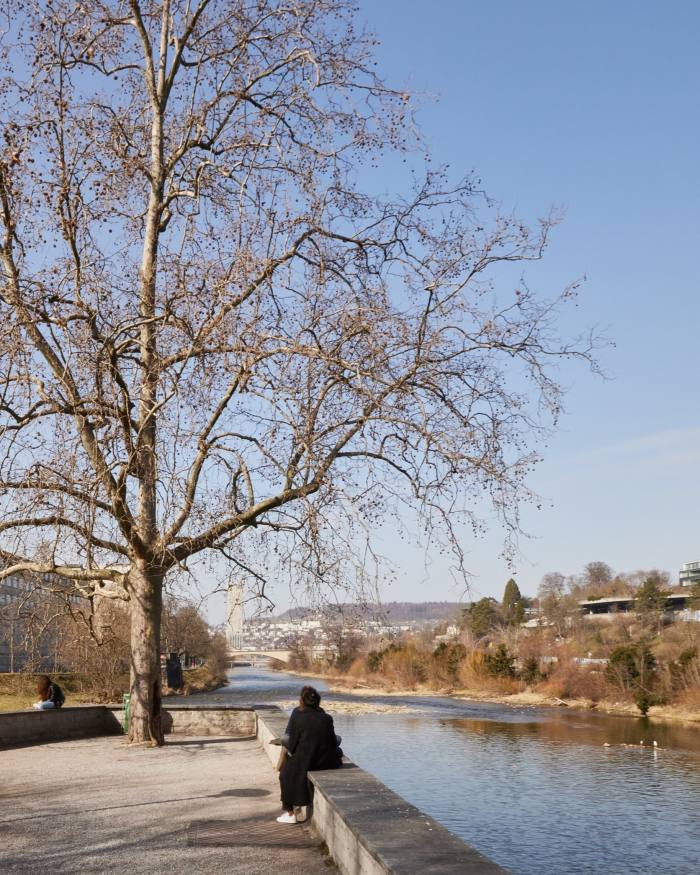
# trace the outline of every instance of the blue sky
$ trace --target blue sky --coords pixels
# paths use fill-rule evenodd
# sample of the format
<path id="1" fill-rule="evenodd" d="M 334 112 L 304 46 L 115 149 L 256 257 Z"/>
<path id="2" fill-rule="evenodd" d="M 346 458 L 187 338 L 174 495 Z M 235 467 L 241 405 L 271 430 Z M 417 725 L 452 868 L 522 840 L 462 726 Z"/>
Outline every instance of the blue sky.
<path id="1" fill-rule="evenodd" d="M 379 38 L 378 67 L 388 82 L 418 95 L 420 124 L 436 163 L 448 163 L 456 176 L 474 169 L 490 195 L 531 222 L 554 206 L 566 211 L 543 263 L 527 271 L 528 282 L 550 295 L 585 274 L 580 304 L 563 326 L 572 333 L 597 324 L 616 344 L 601 356 L 608 378 L 605 382 L 578 368 L 561 374 L 568 388 L 567 413 L 531 483 L 546 501 L 541 511 L 525 509 L 522 525 L 532 537 L 522 540 L 515 575 L 523 592 L 533 595 L 544 572 L 578 573 L 589 560 L 604 560 L 620 572 L 660 566 L 675 575 L 681 562 L 700 558 L 700 354 L 700 285 L 697 255 L 700 237 L 700 4 L 693 2 L 603 2 L 434 0 L 360 0 L 360 16 Z M 388 528 L 379 533 L 378 547 L 393 560 L 396 578 L 382 593 L 385 600 L 457 599 L 464 596 L 439 558 L 397 542 Z M 495 527 L 484 539 L 463 541 L 472 578 L 470 596 L 501 595 L 510 570 L 499 556 L 503 537 Z M 385 180 L 387 187 L 404 185 L 398 175 Z M 287 606 L 287 594 L 275 592 L 279 606 Z"/>
<path id="2" fill-rule="evenodd" d="M 604 382 L 579 369 L 561 375 L 569 388 L 566 417 L 532 483 L 548 502 L 541 512 L 526 510 L 522 522 L 533 538 L 522 540 L 516 578 L 525 592 L 534 593 L 541 576 L 550 569 L 575 574 L 590 560 L 604 560 L 620 571 L 659 566 L 675 574 L 681 562 L 700 557 L 700 355 L 700 284 L 697 260 L 700 237 L 700 53 L 700 5 L 692 2 L 518 2 L 503 0 L 482 3 L 453 0 L 363 0 L 360 14 L 379 38 L 378 65 L 388 80 L 421 95 L 419 119 L 436 161 L 449 163 L 455 174 L 474 169 L 490 195 L 531 221 L 554 205 L 565 209 L 565 222 L 555 231 L 546 260 L 527 276 L 546 293 L 586 274 L 580 305 L 566 326 L 572 330 L 596 324 L 617 344 L 601 356 L 608 378 Z M 409 563 L 386 536 L 382 545 L 395 560 L 399 580 L 383 593 L 386 599 L 454 598 L 460 594 L 438 562 L 425 571 L 418 550 Z M 500 534 L 495 530 L 481 542 L 466 541 L 474 595 L 500 595 L 509 571 L 499 556 Z"/>

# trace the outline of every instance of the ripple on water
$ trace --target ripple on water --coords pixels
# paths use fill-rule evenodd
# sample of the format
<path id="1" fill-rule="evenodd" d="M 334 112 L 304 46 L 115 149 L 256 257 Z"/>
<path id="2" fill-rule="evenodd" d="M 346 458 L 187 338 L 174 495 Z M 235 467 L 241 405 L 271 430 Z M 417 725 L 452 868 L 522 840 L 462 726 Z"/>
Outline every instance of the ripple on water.
<path id="1" fill-rule="evenodd" d="M 486 733 L 481 726 L 421 716 L 410 719 L 400 714 L 387 719 L 370 715 L 361 718 L 337 717 L 347 749 L 355 761 L 469 842 L 511 870 L 522 875 L 584 873 L 697 873 L 700 856 L 700 826 L 695 812 L 700 801 L 700 761 L 696 753 L 682 750 L 654 750 L 650 748 L 609 748 L 553 740 L 545 733 L 512 733 L 512 724 L 493 722 Z"/>

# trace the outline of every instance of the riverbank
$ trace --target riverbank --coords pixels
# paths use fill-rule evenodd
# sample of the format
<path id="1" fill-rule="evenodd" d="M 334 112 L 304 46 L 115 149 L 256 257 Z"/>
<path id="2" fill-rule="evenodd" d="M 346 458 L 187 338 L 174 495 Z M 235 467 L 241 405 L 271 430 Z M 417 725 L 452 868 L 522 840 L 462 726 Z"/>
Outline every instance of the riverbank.
<path id="1" fill-rule="evenodd" d="M 372 685 L 359 679 L 325 672 L 313 672 L 293 669 L 294 673 L 302 677 L 319 678 L 327 683 L 331 692 L 382 697 L 422 697 L 445 696 L 456 700 L 486 702 L 515 708 L 522 707 L 535 707 L 568 708 L 620 716 L 641 718 L 639 711 L 633 703 L 601 700 L 596 702 L 586 699 L 562 699 L 532 690 L 508 693 L 479 689 L 441 688 L 435 689 L 422 686 L 401 689 L 390 683 L 382 684 L 379 676 Z M 650 720 L 700 726 L 700 710 L 671 705 L 658 705 L 651 707 L 647 716 Z M 285 667 L 279 667 L 279 671 L 290 671 Z"/>
<path id="2" fill-rule="evenodd" d="M 82 675 L 64 674 L 50 674 L 64 691 L 67 705 L 108 704 L 121 704 L 121 690 L 125 693 L 129 691 L 129 679 L 127 675 L 119 677 L 111 686 L 109 690 L 102 689 L 94 680 Z M 30 709 L 37 699 L 36 684 L 37 674 L 20 673 L 2 673 L 0 677 L 0 712 L 23 710 Z M 225 672 L 213 672 L 208 666 L 196 669 L 188 669 L 183 672 L 184 684 L 183 689 L 179 691 L 168 688 L 163 689 L 163 695 L 169 697 L 185 696 L 194 693 L 212 692 L 226 685 L 228 680 Z"/>
<path id="3" fill-rule="evenodd" d="M 228 678 L 225 671 L 219 671 L 213 672 L 208 666 L 204 666 L 196 669 L 188 669 L 183 671 L 183 680 L 184 682 L 182 690 L 176 690 L 166 687 L 163 692 L 163 696 L 186 696 L 195 693 L 211 692 L 221 688 L 228 683 Z"/>

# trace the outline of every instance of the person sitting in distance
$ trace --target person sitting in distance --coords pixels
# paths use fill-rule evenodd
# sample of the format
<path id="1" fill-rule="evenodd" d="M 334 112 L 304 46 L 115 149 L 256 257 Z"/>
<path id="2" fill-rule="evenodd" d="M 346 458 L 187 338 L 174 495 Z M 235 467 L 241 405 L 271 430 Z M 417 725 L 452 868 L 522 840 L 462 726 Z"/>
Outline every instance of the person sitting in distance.
<path id="1" fill-rule="evenodd" d="M 40 675 L 37 680 L 37 690 L 39 697 L 39 701 L 33 704 L 33 708 L 37 710 L 47 710 L 60 708 L 64 704 L 65 698 L 63 692 L 57 683 L 53 682 L 48 675 Z"/>
<path id="2" fill-rule="evenodd" d="M 289 753 L 280 771 L 281 800 L 284 813 L 276 819 L 280 823 L 297 823 L 294 808 L 309 805 L 310 799 L 307 776 L 308 771 L 339 768 L 342 764 L 342 753 L 337 742 L 333 720 L 320 706 L 321 698 L 317 690 L 309 686 L 304 686 L 301 691 L 299 706 L 293 710 L 287 729 L 289 737 L 286 747 Z"/>

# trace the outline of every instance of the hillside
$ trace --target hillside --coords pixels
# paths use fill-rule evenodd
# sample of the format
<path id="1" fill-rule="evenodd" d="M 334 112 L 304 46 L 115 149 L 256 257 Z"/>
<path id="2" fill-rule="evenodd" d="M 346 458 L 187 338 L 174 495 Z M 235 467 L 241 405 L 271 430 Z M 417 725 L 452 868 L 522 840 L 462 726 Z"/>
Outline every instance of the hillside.
<path id="1" fill-rule="evenodd" d="M 453 619 L 458 616 L 464 605 L 458 602 L 436 601 L 426 602 L 389 602 L 382 604 L 370 604 L 364 605 L 350 604 L 330 605 L 321 610 L 298 607 L 292 608 L 268 620 L 290 620 L 320 616 L 332 617 L 342 615 L 347 618 L 382 619 L 392 624 L 423 622 L 430 623 Z"/>

